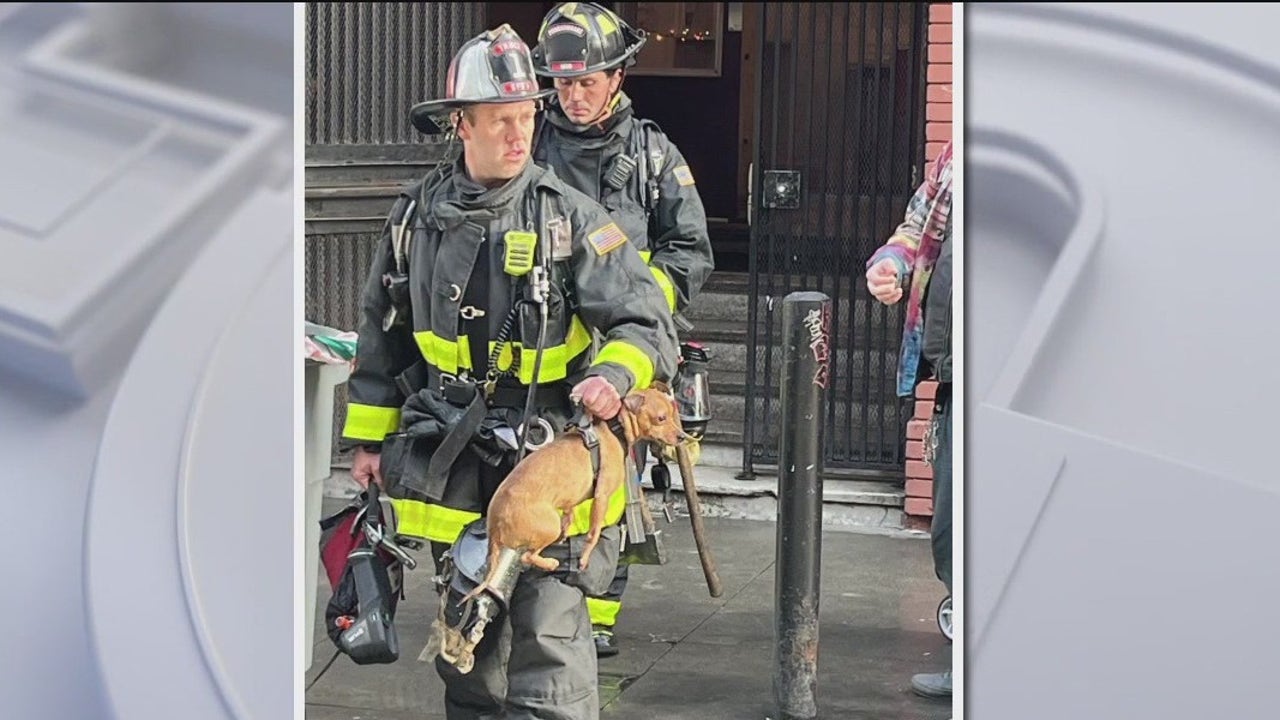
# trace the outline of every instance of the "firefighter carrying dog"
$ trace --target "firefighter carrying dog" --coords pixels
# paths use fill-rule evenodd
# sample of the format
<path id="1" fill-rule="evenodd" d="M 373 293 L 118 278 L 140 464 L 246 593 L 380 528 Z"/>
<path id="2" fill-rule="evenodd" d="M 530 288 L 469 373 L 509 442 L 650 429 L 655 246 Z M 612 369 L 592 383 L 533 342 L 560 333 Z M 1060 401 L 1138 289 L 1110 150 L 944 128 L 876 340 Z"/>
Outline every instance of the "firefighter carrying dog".
<path id="1" fill-rule="evenodd" d="M 594 200 L 530 160 L 535 119 L 549 90 L 540 90 L 526 43 L 506 24 L 467 41 L 450 63 L 444 98 L 417 104 L 409 114 L 420 132 L 443 132 L 462 143 L 460 157 L 402 191 L 386 222 L 364 287 L 343 443 L 355 449 L 352 474 L 363 486 L 374 480 L 393 500 L 397 534 L 429 542 L 441 581 L 440 627 L 450 640 L 479 638 L 464 664 L 441 652 L 434 663 L 445 684 L 446 716 L 451 720 L 491 717 L 579 720 L 599 718 L 596 655 L 584 596 L 602 594 L 610 583 L 619 554 L 625 487 L 608 497 L 607 527 L 584 572 L 577 570 L 590 515 L 589 501 L 575 509 L 564 539 L 542 553 L 561 562 L 554 573 L 535 569 L 506 574 L 495 588 L 457 604 L 479 583 L 472 548 L 483 547 L 484 513 L 491 496 L 519 459 L 545 445 L 582 413 L 606 420 L 617 416 L 627 393 L 674 380 L 679 354 L 674 321 L 665 291 L 631 243 L 627 230 Z M 593 331 L 603 340 L 592 353 Z"/>

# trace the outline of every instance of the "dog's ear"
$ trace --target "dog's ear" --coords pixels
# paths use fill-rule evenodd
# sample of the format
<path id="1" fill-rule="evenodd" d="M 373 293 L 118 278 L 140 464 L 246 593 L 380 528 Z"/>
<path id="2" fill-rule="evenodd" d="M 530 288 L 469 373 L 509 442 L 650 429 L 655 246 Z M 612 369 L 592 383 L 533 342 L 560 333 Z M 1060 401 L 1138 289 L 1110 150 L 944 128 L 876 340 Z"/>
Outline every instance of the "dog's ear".
<path id="1" fill-rule="evenodd" d="M 645 399 L 642 393 L 634 392 L 625 396 L 623 403 L 627 411 L 634 415 L 639 413 L 645 404 Z"/>
<path id="2" fill-rule="evenodd" d="M 651 388 L 663 394 L 668 395 L 671 393 L 670 387 L 665 383 L 658 380 L 653 380 L 650 385 Z"/>

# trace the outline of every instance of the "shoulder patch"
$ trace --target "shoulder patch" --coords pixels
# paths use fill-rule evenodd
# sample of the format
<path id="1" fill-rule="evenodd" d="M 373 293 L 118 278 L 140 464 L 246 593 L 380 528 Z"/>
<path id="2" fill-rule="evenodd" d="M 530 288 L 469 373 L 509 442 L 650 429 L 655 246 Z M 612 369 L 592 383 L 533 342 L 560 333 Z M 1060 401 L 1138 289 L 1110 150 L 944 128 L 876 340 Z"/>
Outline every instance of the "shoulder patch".
<path id="1" fill-rule="evenodd" d="M 628 243 L 627 235 L 613 222 L 611 222 L 590 233 L 587 238 L 589 243 L 598 255 L 604 255 Z"/>
<path id="2" fill-rule="evenodd" d="M 687 165 L 680 165 L 673 169 L 673 174 L 680 186 L 690 186 L 695 184 L 691 171 Z"/>

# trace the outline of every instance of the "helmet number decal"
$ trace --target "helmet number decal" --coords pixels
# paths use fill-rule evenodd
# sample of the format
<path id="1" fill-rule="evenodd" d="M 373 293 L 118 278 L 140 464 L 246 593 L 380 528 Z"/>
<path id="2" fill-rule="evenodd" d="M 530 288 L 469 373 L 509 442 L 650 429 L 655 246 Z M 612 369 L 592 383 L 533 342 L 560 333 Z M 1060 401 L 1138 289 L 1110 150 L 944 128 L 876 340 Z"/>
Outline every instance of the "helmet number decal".
<path id="1" fill-rule="evenodd" d="M 579 37 L 584 37 L 586 33 L 586 29 L 577 23 L 560 23 L 549 27 L 545 34 L 549 37 L 565 33 L 570 33 Z"/>

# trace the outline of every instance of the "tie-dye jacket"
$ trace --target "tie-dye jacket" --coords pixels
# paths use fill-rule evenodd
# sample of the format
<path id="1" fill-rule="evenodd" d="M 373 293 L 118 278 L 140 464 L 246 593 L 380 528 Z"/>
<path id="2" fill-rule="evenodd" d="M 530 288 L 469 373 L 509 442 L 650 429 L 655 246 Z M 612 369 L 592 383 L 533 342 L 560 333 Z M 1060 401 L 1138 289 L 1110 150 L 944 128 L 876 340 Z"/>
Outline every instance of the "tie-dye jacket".
<path id="1" fill-rule="evenodd" d="M 951 238 L 951 221 L 952 144 L 948 142 L 937 157 L 929 175 L 919 187 L 909 202 L 904 221 L 866 263 L 867 268 L 888 257 L 897 262 L 900 278 L 910 278 L 910 287 L 906 293 L 907 303 L 897 377 L 897 393 L 901 398 L 914 395 L 920 361 L 923 332 L 923 298 L 943 242 Z"/>

